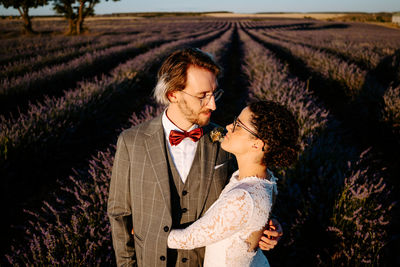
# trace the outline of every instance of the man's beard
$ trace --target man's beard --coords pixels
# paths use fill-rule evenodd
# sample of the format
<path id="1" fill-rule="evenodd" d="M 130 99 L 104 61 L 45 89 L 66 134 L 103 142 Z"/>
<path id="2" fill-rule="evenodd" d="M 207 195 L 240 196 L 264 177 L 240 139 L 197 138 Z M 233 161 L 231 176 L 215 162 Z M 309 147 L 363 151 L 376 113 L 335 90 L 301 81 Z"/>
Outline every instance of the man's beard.
<path id="1" fill-rule="evenodd" d="M 199 125 L 200 127 L 204 126 L 208 124 L 210 120 L 210 117 L 205 117 L 205 119 L 201 120 L 200 115 L 203 114 L 208 113 L 213 111 L 207 108 L 206 109 L 202 109 L 198 112 L 196 112 L 191 108 L 190 107 L 185 100 L 186 99 L 182 99 L 182 102 L 180 102 L 179 101 L 178 106 L 182 113 L 189 122 Z"/>

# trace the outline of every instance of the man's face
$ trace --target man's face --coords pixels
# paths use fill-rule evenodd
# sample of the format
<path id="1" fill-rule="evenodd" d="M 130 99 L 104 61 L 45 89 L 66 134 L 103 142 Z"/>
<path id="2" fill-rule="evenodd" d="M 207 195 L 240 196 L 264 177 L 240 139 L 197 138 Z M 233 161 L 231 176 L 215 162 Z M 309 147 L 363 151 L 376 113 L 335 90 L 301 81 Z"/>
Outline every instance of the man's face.
<path id="1" fill-rule="evenodd" d="M 211 116 L 211 112 L 215 110 L 216 106 L 214 97 L 206 98 L 214 92 L 217 86 L 216 76 L 211 72 L 202 68 L 190 66 L 187 71 L 187 81 L 185 89 L 182 91 L 177 92 L 178 101 L 177 103 L 179 109 L 186 120 L 193 124 L 197 124 L 200 126 L 204 126 L 208 124 Z"/>

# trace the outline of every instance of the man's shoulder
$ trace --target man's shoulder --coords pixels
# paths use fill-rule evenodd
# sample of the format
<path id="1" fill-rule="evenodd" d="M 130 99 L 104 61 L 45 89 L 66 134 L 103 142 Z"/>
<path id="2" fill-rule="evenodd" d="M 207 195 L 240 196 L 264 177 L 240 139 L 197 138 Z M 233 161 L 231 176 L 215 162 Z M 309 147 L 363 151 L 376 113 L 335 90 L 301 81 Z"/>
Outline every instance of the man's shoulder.
<path id="1" fill-rule="evenodd" d="M 150 136 L 156 132 L 162 130 L 161 120 L 160 116 L 156 116 L 158 117 L 153 118 L 124 130 L 121 132 L 120 137 L 124 138 L 125 141 L 131 141 L 138 138 L 142 139 L 143 138 Z"/>

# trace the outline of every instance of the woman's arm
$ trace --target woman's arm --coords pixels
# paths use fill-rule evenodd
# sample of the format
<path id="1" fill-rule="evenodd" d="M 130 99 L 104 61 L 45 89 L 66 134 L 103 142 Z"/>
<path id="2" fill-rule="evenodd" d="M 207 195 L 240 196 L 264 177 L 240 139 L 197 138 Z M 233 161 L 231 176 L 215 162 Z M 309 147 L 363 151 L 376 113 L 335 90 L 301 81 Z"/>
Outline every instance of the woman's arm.
<path id="1" fill-rule="evenodd" d="M 188 227 L 184 229 L 171 230 L 171 231 L 168 237 L 168 247 L 178 249 L 191 249 L 206 246 L 226 238 L 243 228 L 251 217 L 253 210 L 254 203 L 249 193 L 242 189 L 234 189 L 218 199 L 203 216 Z"/>

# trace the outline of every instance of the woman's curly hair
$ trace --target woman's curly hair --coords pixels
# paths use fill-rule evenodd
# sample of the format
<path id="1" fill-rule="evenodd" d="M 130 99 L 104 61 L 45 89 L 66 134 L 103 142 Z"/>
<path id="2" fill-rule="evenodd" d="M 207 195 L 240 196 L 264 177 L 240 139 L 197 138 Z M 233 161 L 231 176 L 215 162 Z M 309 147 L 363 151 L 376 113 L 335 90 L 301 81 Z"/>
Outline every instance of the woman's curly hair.
<path id="1" fill-rule="evenodd" d="M 260 139 L 262 139 L 265 143 L 265 153 L 263 159 L 263 165 L 274 167 L 287 167 L 294 163 L 297 159 L 299 148 L 298 142 L 299 136 L 299 126 L 293 114 L 285 107 L 273 101 L 259 101 L 250 104 L 249 106 L 250 110 L 253 114 L 251 122 L 255 128 Z"/>

